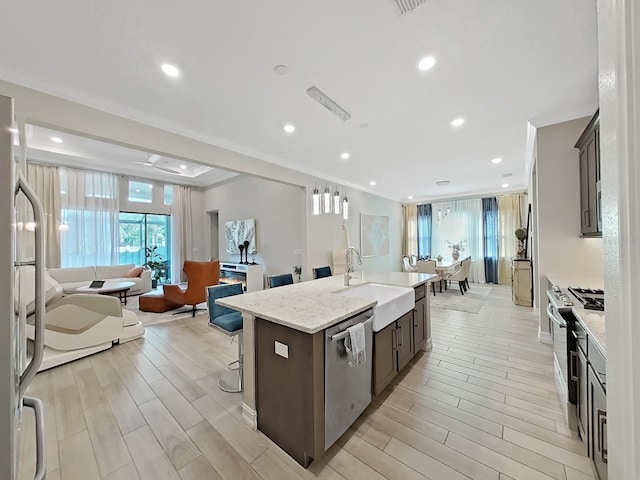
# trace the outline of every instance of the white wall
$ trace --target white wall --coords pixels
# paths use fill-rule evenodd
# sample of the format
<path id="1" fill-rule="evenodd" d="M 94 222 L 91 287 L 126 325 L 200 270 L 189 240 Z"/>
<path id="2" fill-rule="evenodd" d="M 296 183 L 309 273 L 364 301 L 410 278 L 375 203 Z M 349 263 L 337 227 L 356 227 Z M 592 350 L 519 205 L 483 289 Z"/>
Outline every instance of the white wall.
<path id="1" fill-rule="evenodd" d="M 297 186 L 255 177 L 243 177 L 205 190 L 204 211 L 218 211 L 220 259 L 238 262 L 239 256 L 224 253 L 224 222 L 245 218 L 256 218 L 257 254 L 256 261 L 264 266 L 265 275 L 291 272 L 293 264 L 301 264 L 303 268 L 303 280 L 312 278 L 311 268 L 332 264 L 332 250 L 340 247 L 342 240 L 342 216 L 331 214 L 311 215 L 311 193 L 315 184 L 313 178 L 308 177 L 308 186 Z M 350 217 L 347 222 L 351 244 L 360 250 L 360 213 L 390 216 L 390 253 L 386 256 L 363 258 L 362 268 L 373 270 L 401 270 L 400 258 L 402 218 L 400 204 L 374 195 L 358 191 L 347 191 L 350 205 Z"/>
<path id="2" fill-rule="evenodd" d="M 269 275 L 292 272 L 293 264 L 301 264 L 300 257 L 294 254 L 294 250 L 305 248 L 304 244 L 300 206 L 304 197 L 304 190 L 300 187 L 280 183 L 255 177 L 244 176 L 205 190 L 203 207 L 206 212 L 218 211 L 218 238 L 219 250 L 218 259 L 239 263 L 239 255 L 225 253 L 224 224 L 229 221 L 254 217 L 256 224 L 256 262 L 263 265 L 264 274 Z M 207 230 L 211 232 L 210 224 L 207 224 Z M 207 223 L 211 219 L 206 215 Z"/>
<path id="3" fill-rule="evenodd" d="M 549 332 L 549 327 L 546 312 L 546 294 L 547 284 L 546 275 L 553 274 L 603 278 L 603 257 L 602 238 L 581 238 L 579 165 L 578 150 L 573 147 L 591 118 L 585 117 L 537 129 L 537 150 L 535 167 L 537 191 L 535 196 L 537 204 L 537 228 L 538 276 L 536 284 L 538 294 L 536 303 L 540 313 L 540 332 Z"/>
<path id="4" fill-rule="evenodd" d="M 207 240 L 209 231 L 210 230 L 206 221 L 204 220 L 209 218 L 206 214 L 204 205 L 205 195 L 203 190 L 198 188 L 193 188 L 191 194 L 192 220 L 192 253 L 191 260 L 200 261 L 204 261 L 209 259 L 209 252 Z"/>

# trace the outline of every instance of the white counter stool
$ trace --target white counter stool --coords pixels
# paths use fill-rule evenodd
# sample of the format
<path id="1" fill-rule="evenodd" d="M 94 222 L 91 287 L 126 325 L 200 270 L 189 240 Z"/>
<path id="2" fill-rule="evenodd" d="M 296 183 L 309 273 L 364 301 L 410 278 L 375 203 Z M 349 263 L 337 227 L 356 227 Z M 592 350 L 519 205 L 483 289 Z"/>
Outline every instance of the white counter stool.
<path id="1" fill-rule="evenodd" d="M 221 390 L 228 392 L 235 393 L 243 391 L 243 321 L 242 314 L 238 311 L 216 304 L 215 300 L 221 298 L 242 294 L 243 290 L 241 282 L 232 284 L 221 284 L 207 287 L 207 299 L 209 315 L 209 325 L 230 337 L 237 336 L 238 346 L 238 368 L 224 374 L 218 381 L 218 385 Z"/>

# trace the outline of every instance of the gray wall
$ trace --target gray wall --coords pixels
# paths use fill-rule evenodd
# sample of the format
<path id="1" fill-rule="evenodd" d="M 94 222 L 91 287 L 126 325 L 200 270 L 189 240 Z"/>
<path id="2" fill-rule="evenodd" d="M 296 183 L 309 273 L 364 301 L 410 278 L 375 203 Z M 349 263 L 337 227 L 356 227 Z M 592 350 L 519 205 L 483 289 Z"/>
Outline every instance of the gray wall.
<path id="1" fill-rule="evenodd" d="M 292 265 L 300 263 L 300 256 L 293 253 L 295 249 L 303 250 L 304 246 L 300 205 L 303 200 L 303 188 L 254 177 L 245 176 L 208 189 L 204 193 L 203 207 L 205 212 L 218 211 L 218 242 L 219 248 L 218 259 L 239 263 L 239 255 L 226 253 L 224 237 L 224 224 L 229 221 L 250 218 L 254 218 L 256 223 L 256 262 L 262 264 L 265 275 L 269 275 L 292 272 Z M 206 230 L 210 232 L 210 216 L 203 214 L 201 218 L 207 222 Z"/>
<path id="2" fill-rule="evenodd" d="M 603 278 L 603 256 L 602 239 L 594 238 L 581 238 L 580 211 L 580 190 L 578 150 L 573 147 L 591 118 L 585 117 L 537 129 L 536 181 L 537 189 L 537 249 L 538 253 L 537 306 L 540 310 L 541 332 L 548 332 L 548 323 L 546 311 L 546 294 L 547 284 L 546 275 L 553 274 Z"/>

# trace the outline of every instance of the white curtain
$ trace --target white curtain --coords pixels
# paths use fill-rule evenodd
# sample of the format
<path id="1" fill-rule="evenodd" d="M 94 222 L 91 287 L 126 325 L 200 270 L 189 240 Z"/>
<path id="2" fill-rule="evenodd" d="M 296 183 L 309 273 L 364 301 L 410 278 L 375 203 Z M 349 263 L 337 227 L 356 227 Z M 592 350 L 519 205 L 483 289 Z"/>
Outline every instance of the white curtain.
<path id="1" fill-rule="evenodd" d="M 448 242 L 455 244 L 463 241 L 465 250 L 460 252 L 460 258 L 471 257 L 472 262 L 469 275 L 469 281 L 477 283 L 485 283 L 485 278 L 483 241 L 483 224 L 482 199 L 474 199 L 432 203 L 432 259 L 440 255 L 445 259 L 451 259 L 451 250 Z"/>
<path id="2" fill-rule="evenodd" d="M 517 243 L 515 235 L 515 229 L 522 227 L 521 206 L 523 199 L 523 194 L 515 194 L 497 197 L 499 226 L 498 228 L 499 242 L 498 281 L 501 284 L 511 284 L 511 259 L 517 255 Z"/>
<path id="3" fill-rule="evenodd" d="M 191 197 L 191 187 L 179 186 L 174 185 L 171 209 L 171 216 L 172 224 L 171 228 L 172 236 L 171 265 L 171 281 L 175 283 L 185 280 L 182 270 L 184 261 L 191 258 L 192 248 L 192 220 Z"/>
<path id="4" fill-rule="evenodd" d="M 114 174 L 59 168 L 60 178 L 61 206 L 62 210 L 61 214 L 62 220 L 68 226 L 68 230 L 61 237 L 61 267 L 72 267 L 96 265 L 109 265 L 118 263 L 119 234 L 118 229 L 119 210 L 118 191 L 118 177 Z"/>
<path id="5" fill-rule="evenodd" d="M 403 205 L 403 255 L 409 256 L 418 254 L 417 225 L 417 205 Z"/>
<path id="6" fill-rule="evenodd" d="M 45 216 L 43 228 L 44 228 L 45 244 L 45 264 L 47 268 L 61 267 L 60 242 L 61 231 L 66 228 L 62 223 L 61 219 L 60 198 L 60 185 L 58 167 L 40 164 L 27 162 L 27 180 L 41 201 Z M 33 256 L 33 236 L 29 236 L 29 241 L 26 247 L 26 252 L 28 256 Z M 63 230 L 62 234 L 67 234 Z"/>

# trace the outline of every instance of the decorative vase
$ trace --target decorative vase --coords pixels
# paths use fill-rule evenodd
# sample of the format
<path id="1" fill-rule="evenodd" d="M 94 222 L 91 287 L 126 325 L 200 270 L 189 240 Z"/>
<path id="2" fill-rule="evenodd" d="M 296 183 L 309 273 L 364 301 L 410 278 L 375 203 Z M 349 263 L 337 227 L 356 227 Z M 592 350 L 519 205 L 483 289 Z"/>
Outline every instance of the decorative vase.
<path id="1" fill-rule="evenodd" d="M 456 261 L 458 260 L 460 255 L 459 251 L 455 250 L 453 251 L 452 252 L 452 259 Z"/>
<path id="2" fill-rule="evenodd" d="M 438 262 L 441 262 L 443 259 L 444 258 L 440 255 L 439 254 L 436 258 Z"/>
<path id="3" fill-rule="evenodd" d="M 240 252 L 240 264 L 243 264 L 243 254 L 244 248 L 245 248 L 243 244 L 237 245 Z"/>
<path id="4" fill-rule="evenodd" d="M 246 240 L 243 243 L 245 251 L 245 259 L 244 264 L 247 265 L 249 264 L 248 260 L 249 248 L 250 242 Z"/>

